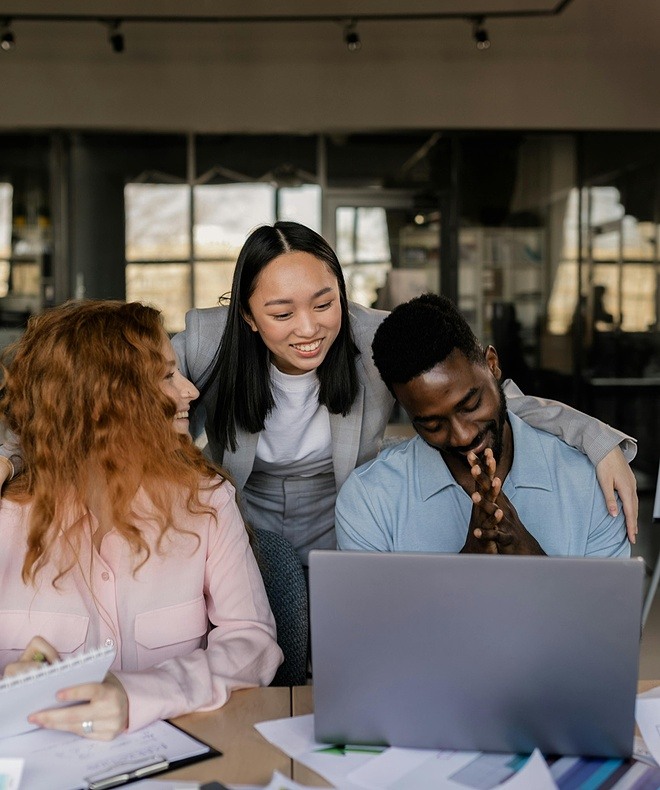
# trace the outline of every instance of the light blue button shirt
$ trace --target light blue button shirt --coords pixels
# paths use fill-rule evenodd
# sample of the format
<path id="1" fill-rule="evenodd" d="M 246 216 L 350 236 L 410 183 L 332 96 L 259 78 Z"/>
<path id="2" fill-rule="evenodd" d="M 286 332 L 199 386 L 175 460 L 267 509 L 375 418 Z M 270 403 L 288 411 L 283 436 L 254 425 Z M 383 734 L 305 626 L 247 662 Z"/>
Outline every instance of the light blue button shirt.
<path id="1" fill-rule="evenodd" d="M 346 550 L 411 551 L 458 553 L 465 543 L 472 505 L 469 495 L 456 483 L 440 453 L 417 436 L 409 441 L 385 450 L 377 458 L 355 470 L 339 492 L 336 508 L 336 528 L 338 547 Z M 531 427 L 508 411 L 514 442 L 514 461 L 502 489 L 515 507 L 521 521 L 548 555 L 577 556 L 630 556 L 621 503 L 616 518 L 609 515 L 593 466 L 585 456 L 556 437 Z"/>

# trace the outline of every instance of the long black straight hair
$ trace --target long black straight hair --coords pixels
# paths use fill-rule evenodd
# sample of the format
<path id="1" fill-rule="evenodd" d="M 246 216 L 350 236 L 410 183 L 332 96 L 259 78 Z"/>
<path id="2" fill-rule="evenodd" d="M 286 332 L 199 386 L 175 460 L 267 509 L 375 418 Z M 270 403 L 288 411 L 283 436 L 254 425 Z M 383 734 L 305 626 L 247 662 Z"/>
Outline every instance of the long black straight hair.
<path id="1" fill-rule="evenodd" d="M 271 226 L 261 226 L 250 234 L 240 252 L 234 274 L 226 326 L 213 367 L 202 390 L 202 395 L 216 380 L 218 384 L 217 398 L 210 429 L 224 449 L 236 450 L 237 426 L 250 433 L 263 431 L 266 418 L 274 404 L 269 371 L 269 352 L 259 333 L 253 331 L 243 316 L 250 316 L 249 300 L 255 289 L 260 272 L 273 260 L 281 255 L 292 252 L 309 253 L 326 265 L 337 279 L 341 309 L 341 323 L 339 332 L 322 363 L 316 370 L 320 385 L 318 401 L 332 413 L 347 415 L 357 395 L 358 381 L 355 361 L 359 353 L 351 332 L 345 283 L 338 257 L 324 238 L 310 228 L 295 222 L 280 221 Z"/>

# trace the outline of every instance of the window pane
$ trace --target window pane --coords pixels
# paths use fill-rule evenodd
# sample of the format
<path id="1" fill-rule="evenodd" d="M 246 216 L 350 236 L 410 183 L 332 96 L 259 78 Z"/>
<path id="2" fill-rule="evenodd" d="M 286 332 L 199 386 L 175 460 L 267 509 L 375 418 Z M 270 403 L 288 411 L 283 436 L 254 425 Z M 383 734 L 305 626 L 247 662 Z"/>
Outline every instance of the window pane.
<path id="1" fill-rule="evenodd" d="M 622 229 L 623 237 L 623 256 L 625 260 L 642 260 L 653 261 L 655 252 L 655 227 L 653 222 L 648 221 L 644 222 L 639 222 L 634 216 L 626 215 L 623 219 Z"/>
<path id="2" fill-rule="evenodd" d="M 392 267 L 386 213 L 383 207 L 339 207 L 336 212 L 337 254 L 344 272 L 349 300 L 368 306 L 374 305 L 378 295 L 377 291 L 384 286 L 388 273 Z"/>
<path id="3" fill-rule="evenodd" d="M 126 234 L 126 261 L 187 260 L 190 256 L 189 229 L 190 208 L 189 203 L 189 187 L 184 184 L 179 185 L 151 184 L 129 184 L 125 188 Z"/>
<path id="4" fill-rule="evenodd" d="M 6 297 L 9 291 L 9 285 L 10 265 L 8 261 L 4 260 L 0 260 L 0 297 Z"/>
<path id="5" fill-rule="evenodd" d="M 590 188 L 591 212 L 591 223 L 598 226 L 621 220 L 624 215 L 624 208 L 620 201 L 620 191 L 614 187 L 608 186 Z"/>
<path id="6" fill-rule="evenodd" d="M 601 331 L 615 328 L 614 321 L 618 315 L 619 293 L 619 283 L 621 282 L 621 330 L 627 332 L 646 332 L 655 322 L 655 272 L 652 265 L 625 263 L 621 280 L 617 265 L 600 265 L 594 266 L 594 285 L 603 288 L 602 308 L 614 318 L 610 326 L 596 324 L 595 328 Z"/>
<path id="7" fill-rule="evenodd" d="M 221 296 L 230 294 L 232 281 L 235 266 L 235 262 L 220 261 L 222 262 L 195 262 L 194 267 L 195 308 L 201 308 L 217 306 Z"/>
<path id="8" fill-rule="evenodd" d="M 547 322 L 547 332 L 552 335 L 564 335 L 570 331 L 578 300 L 577 269 L 577 261 L 562 261 L 557 268 L 548 301 L 547 311 L 548 315 Z"/>
<path id="9" fill-rule="evenodd" d="M 274 222 L 274 187 L 269 184 L 240 184 L 203 185 L 194 187 L 194 240 L 195 258 L 228 260 L 235 261 L 248 234 L 257 226 Z"/>
<path id="10" fill-rule="evenodd" d="M 11 283 L 13 296 L 38 296 L 40 292 L 40 268 L 39 263 L 34 262 L 16 263 L 15 261 L 11 269 Z"/>
<path id="11" fill-rule="evenodd" d="M 185 324 L 185 312 L 191 307 L 190 280 L 190 264 L 126 264 L 126 297 L 128 301 L 140 301 L 154 306 L 163 312 L 165 328 L 168 332 L 176 332 L 182 330 Z"/>
<path id="12" fill-rule="evenodd" d="M 7 183 L 0 183 L 0 257 L 9 257 L 11 253 L 12 206 L 13 189 L 11 184 Z"/>
<path id="13" fill-rule="evenodd" d="M 8 258 L 11 254 L 12 216 L 12 207 L 13 189 L 11 184 L 7 183 L 0 183 L 0 258 Z M 0 298 L 8 295 L 9 287 L 10 265 L 8 260 L 0 260 Z"/>
<path id="14" fill-rule="evenodd" d="M 624 208 L 620 201 L 620 193 L 615 187 L 593 187 L 589 191 L 591 218 L 590 222 L 592 235 L 591 243 L 593 260 L 617 260 L 620 255 L 621 232 L 624 215 Z"/>
<path id="15" fill-rule="evenodd" d="M 345 207 L 339 207 L 336 213 L 337 245 L 337 254 L 342 265 L 354 263 L 389 263 L 391 258 L 385 209 L 380 207 L 363 207 L 359 208 Z"/>
<path id="16" fill-rule="evenodd" d="M 295 221 L 304 224 L 319 233 L 321 232 L 321 188 L 317 185 L 305 185 L 294 188 L 281 188 L 278 193 L 279 205 L 279 214 L 278 219 Z"/>

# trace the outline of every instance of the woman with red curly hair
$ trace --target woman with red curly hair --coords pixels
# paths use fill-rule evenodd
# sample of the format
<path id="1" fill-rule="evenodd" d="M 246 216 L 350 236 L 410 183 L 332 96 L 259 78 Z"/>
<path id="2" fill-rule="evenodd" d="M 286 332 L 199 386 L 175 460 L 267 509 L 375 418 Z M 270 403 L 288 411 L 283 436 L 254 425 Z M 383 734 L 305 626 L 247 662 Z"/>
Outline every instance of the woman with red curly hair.
<path id="1" fill-rule="evenodd" d="M 81 704 L 35 712 L 29 720 L 38 725 L 106 740 L 159 719 L 222 706 L 233 689 L 270 683 L 281 660 L 273 618 L 230 481 L 197 450 L 188 435 L 188 408 L 199 392 L 177 369 L 176 358 L 157 311 L 137 303 L 91 301 L 64 305 L 31 319 L 24 337 L 12 348 L 0 400 L 0 419 L 21 438 L 26 471 L 11 481 L 0 504 L 0 669 L 6 676 L 33 669 L 37 660 L 50 661 L 104 645 L 116 646 L 116 658 L 105 681 L 61 690 L 60 699 Z"/>

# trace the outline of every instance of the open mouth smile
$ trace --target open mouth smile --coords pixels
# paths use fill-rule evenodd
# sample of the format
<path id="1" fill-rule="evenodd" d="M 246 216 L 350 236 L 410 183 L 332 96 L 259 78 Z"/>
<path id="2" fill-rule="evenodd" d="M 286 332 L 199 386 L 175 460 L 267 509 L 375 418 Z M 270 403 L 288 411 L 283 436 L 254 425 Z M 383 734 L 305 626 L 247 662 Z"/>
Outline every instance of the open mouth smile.
<path id="1" fill-rule="evenodd" d="M 290 344 L 292 348 L 296 350 L 304 353 L 308 353 L 316 351 L 320 346 L 322 342 L 322 338 L 308 343 Z"/>

